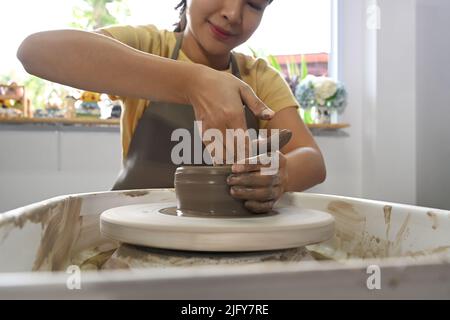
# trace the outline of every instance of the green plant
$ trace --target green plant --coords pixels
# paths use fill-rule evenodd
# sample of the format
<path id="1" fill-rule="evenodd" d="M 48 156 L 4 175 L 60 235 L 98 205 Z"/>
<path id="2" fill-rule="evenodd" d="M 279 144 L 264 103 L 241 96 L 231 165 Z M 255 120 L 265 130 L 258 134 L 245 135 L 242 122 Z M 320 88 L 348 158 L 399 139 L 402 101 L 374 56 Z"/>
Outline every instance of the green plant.
<path id="1" fill-rule="evenodd" d="M 5 84 L 9 83 L 12 79 L 10 74 L 0 74 L 0 84 Z"/>
<path id="2" fill-rule="evenodd" d="M 299 81 L 302 81 L 308 76 L 309 72 L 307 63 L 305 55 L 302 55 L 301 60 L 301 80 Z"/>
<path id="3" fill-rule="evenodd" d="M 283 72 L 281 66 L 278 61 L 276 57 L 272 55 L 267 56 L 267 58 L 270 65 L 275 68 L 275 69 L 281 73 Z"/>
<path id="4" fill-rule="evenodd" d="M 29 76 L 24 83 L 26 90 L 27 98 L 30 99 L 33 109 L 41 109 L 45 108 L 45 102 L 46 98 L 45 95 L 46 89 L 49 84 L 49 82 L 43 79 L 33 76 Z"/>
<path id="5" fill-rule="evenodd" d="M 300 74 L 300 69 L 298 65 L 295 61 L 293 57 L 289 57 L 287 65 L 288 70 L 288 74 L 291 79 L 296 78 L 300 78 L 301 72 Z"/>
<path id="6" fill-rule="evenodd" d="M 287 69 L 287 73 L 284 72 L 276 56 L 272 55 L 268 55 L 266 56 L 259 52 L 251 48 L 249 48 L 255 58 L 265 58 L 271 66 L 275 69 L 280 73 L 284 75 L 285 79 L 289 85 L 292 92 L 295 96 L 298 91 L 299 84 L 309 75 L 308 67 L 305 54 L 301 56 L 301 67 L 299 67 L 292 56 L 288 58 Z M 309 110 L 303 110 L 303 119 L 305 123 L 309 124 L 314 123 Z"/>
<path id="7" fill-rule="evenodd" d="M 305 54 L 301 56 L 301 67 L 295 62 L 295 58 L 292 56 L 288 57 L 288 61 L 286 65 L 287 73 L 283 69 L 276 56 L 272 55 L 265 55 L 262 50 L 258 51 L 250 47 L 249 48 L 255 58 L 261 58 L 265 59 L 272 67 L 282 74 L 283 74 L 293 93 L 295 94 L 298 84 L 307 77 L 309 73 L 308 67 Z"/>
<path id="8" fill-rule="evenodd" d="M 86 30 L 94 30 L 109 25 L 120 23 L 126 17 L 130 16 L 130 12 L 128 8 L 127 0 L 82 0 L 81 3 L 73 8 L 73 16 L 74 20 L 70 25 L 73 27 Z"/>

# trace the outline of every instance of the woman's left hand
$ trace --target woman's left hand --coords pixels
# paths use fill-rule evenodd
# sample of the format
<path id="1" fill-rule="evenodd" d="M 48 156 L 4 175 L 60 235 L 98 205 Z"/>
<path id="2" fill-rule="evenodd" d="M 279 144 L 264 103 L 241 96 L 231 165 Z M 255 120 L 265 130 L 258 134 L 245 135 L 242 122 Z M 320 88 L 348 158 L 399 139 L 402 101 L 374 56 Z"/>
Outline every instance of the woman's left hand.
<path id="1" fill-rule="evenodd" d="M 257 164 L 251 164 L 250 159 L 246 159 L 246 164 L 235 164 L 232 168 L 233 174 L 228 177 L 227 182 L 231 189 L 231 193 L 232 197 L 245 201 L 245 207 L 252 212 L 261 214 L 270 212 L 273 208 L 275 204 L 281 197 L 287 189 L 288 178 L 286 165 L 288 160 L 281 152 L 277 152 L 279 159 L 279 165 L 278 170 L 276 170 L 269 175 L 263 173 L 260 169 L 270 167 L 270 164 L 262 165 L 259 160 Z"/>

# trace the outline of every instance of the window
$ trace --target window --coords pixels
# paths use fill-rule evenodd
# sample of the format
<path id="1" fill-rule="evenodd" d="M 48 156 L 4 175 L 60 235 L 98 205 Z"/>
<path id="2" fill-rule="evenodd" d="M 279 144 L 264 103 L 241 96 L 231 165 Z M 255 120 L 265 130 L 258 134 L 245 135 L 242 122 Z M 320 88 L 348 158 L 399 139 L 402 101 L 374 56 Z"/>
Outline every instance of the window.
<path id="1" fill-rule="evenodd" d="M 296 65 L 300 66 L 302 59 L 302 55 L 304 55 L 308 65 L 309 73 L 316 75 L 328 75 L 328 65 L 331 48 L 331 0 L 275 0 L 269 7 L 265 13 L 264 19 L 257 31 L 248 42 L 237 49 L 243 52 L 249 53 L 249 47 L 265 55 L 274 55 L 280 63 L 285 73 L 288 72 L 287 64 L 294 61 Z"/>

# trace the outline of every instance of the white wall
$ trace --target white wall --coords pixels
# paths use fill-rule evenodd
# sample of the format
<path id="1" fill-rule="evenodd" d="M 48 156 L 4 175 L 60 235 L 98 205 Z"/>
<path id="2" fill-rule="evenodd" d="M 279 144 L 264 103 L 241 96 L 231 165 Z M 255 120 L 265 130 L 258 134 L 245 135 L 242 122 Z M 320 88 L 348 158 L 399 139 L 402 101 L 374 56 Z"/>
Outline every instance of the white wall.
<path id="1" fill-rule="evenodd" d="M 110 190 L 120 169 L 121 161 L 120 137 L 118 129 L 75 128 L 67 127 L 57 128 L 45 125 L 13 126 L 2 124 L 0 128 L 0 195 L 0 213 L 12 209 L 60 195 Z"/>
<path id="2" fill-rule="evenodd" d="M 346 84 L 350 95 L 349 105 L 343 119 L 352 124 L 348 148 L 341 149 L 334 157 L 350 158 L 351 169 L 346 167 L 349 176 L 343 176 L 341 182 L 344 187 L 352 183 L 354 195 L 366 198 L 412 204 L 416 204 L 416 164 L 415 93 L 416 85 L 415 30 L 416 26 L 415 15 L 415 0 L 365 0 L 339 0 L 339 53 L 338 62 L 340 79 Z M 373 16 L 373 5 L 379 10 L 380 20 Z"/>
<path id="3" fill-rule="evenodd" d="M 393 201 L 412 204 L 416 204 L 416 148 L 415 107 L 416 72 L 415 35 L 416 26 L 415 15 L 415 0 L 379 0 L 377 2 L 367 0 L 367 4 L 377 4 L 381 15 L 379 29 L 373 29 L 365 28 L 366 45 L 365 86 L 365 102 L 362 121 L 365 132 L 363 136 L 363 169 L 362 173 L 363 185 L 363 195 L 372 199 Z"/>
<path id="4" fill-rule="evenodd" d="M 362 67 L 364 75 L 362 126 L 362 197 L 375 199 L 414 204 L 437 208 L 450 209 L 450 172 L 449 168 L 450 150 L 450 92 L 448 88 L 450 84 L 450 41 L 446 33 L 450 30 L 450 2 L 446 0 L 367 0 L 365 6 L 375 3 L 379 6 L 381 17 L 380 30 L 366 30 L 364 35 L 365 61 Z"/>
<path id="5" fill-rule="evenodd" d="M 417 0 L 417 106 L 417 200 L 419 205 L 450 209 L 450 73 L 450 38 L 448 33 L 450 29 L 450 0 Z"/>
<path id="6" fill-rule="evenodd" d="M 346 157 L 352 156 L 360 161 L 360 172 L 355 172 L 352 180 L 342 178 L 343 186 L 361 180 L 360 197 L 446 209 L 450 209 L 450 171 L 449 167 L 450 151 L 450 74 L 450 41 L 447 33 L 450 28 L 450 1 L 444 0 L 339 0 L 340 19 L 339 58 L 340 75 L 349 88 L 351 100 L 345 115 L 353 127 L 352 134 L 354 138 L 349 149 L 343 151 Z M 380 15 L 379 28 L 368 28 L 372 18 L 366 10 L 372 5 L 378 6 Z M 358 169 L 358 160 L 354 165 Z"/>

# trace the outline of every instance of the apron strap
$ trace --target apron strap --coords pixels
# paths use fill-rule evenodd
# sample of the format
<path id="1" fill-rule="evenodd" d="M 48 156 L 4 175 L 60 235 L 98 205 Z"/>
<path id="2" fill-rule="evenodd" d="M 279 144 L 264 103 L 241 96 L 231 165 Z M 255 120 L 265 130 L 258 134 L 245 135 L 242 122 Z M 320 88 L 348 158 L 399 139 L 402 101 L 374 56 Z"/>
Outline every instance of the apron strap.
<path id="1" fill-rule="evenodd" d="M 233 51 L 232 51 L 231 56 L 232 74 L 236 77 L 242 80 L 238 64 L 236 58 Z"/>
<path id="2" fill-rule="evenodd" d="M 175 33 L 176 40 L 176 44 L 173 52 L 171 58 L 173 60 L 178 60 L 179 54 L 180 51 L 182 46 L 183 40 L 183 33 Z"/>

